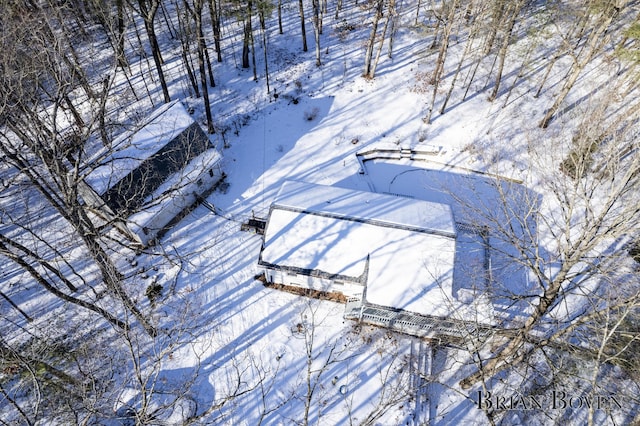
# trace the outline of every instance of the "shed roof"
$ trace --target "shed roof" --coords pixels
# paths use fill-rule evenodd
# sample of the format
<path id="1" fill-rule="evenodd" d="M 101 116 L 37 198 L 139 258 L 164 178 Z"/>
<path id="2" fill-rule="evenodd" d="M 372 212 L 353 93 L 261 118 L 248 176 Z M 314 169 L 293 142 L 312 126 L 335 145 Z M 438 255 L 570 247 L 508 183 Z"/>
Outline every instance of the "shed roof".
<path id="1" fill-rule="evenodd" d="M 140 243 L 147 245 L 150 240 L 156 236 L 158 229 L 162 228 L 181 211 L 193 203 L 202 189 L 203 179 L 209 178 L 208 187 L 212 186 L 210 182 L 215 182 L 220 176 L 210 176 L 205 170 L 213 168 L 219 163 L 222 158 L 221 154 L 215 149 L 209 149 L 192 160 L 184 168 L 168 177 L 158 188 L 145 198 L 142 204 L 143 208 L 128 217 L 128 226 L 140 239 Z M 150 236 L 144 230 L 145 228 L 155 228 Z M 166 219 L 158 219 L 163 215 Z"/>
<path id="2" fill-rule="evenodd" d="M 96 164 L 101 164 L 91 170 L 85 178 L 85 182 L 91 186 L 100 196 L 104 194 L 132 171 L 140 166 L 144 161 L 158 152 L 161 148 L 174 139 L 195 123 L 182 104 L 178 100 L 164 105 L 156 110 L 146 119 L 144 124 L 135 130 L 121 135 L 113 141 L 110 149 L 105 148 L 92 157 L 87 163 L 92 166 Z"/>

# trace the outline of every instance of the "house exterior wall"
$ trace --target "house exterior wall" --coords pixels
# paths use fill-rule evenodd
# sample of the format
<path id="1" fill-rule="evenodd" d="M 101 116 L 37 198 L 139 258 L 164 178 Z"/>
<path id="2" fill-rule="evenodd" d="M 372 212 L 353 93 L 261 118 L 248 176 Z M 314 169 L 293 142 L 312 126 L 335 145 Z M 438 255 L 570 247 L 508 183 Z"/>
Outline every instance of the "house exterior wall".
<path id="1" fill-rule="evenodd" d="M 361 296 L 364 288 L 360 282 L 347 280 L 335 280 L 327 278 L 303 274 L 298 272 L 279 269 L 267 268 L 264 269 L 266 278 L 268 282 L 303 288 L 307 288 L 317 290 L 329 292 L 337 292 L 349 297 Z"/>

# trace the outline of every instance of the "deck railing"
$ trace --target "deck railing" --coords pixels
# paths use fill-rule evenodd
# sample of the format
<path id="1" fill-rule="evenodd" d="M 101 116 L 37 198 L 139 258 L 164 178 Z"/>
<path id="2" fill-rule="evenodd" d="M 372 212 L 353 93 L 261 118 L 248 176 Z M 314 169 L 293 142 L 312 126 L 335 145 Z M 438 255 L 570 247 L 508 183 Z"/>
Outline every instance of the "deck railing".
<path id="1" fill-rule="evenodd" d="M 471 336 L 478 338 L 483 338 L 495 331 L 493 327 L 482 325 L 468 321 L 416 314 L 404 311 L 387 309 L 375 306 L 363 305 L 360 298 L 349 298 L 346 304 L 344 317 L 348 319 L 357 320 L 370 324 L 384 327 L 404 333 L 421 337 L 441 337 L 445 336 L 463 338 Z"/>

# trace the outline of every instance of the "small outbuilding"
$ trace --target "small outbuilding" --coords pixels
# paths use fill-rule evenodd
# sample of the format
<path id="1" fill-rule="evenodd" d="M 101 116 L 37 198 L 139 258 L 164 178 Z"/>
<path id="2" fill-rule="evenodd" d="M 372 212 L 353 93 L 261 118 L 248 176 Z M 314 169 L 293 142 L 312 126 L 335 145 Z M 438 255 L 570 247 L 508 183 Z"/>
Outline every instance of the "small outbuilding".
<path id="1" fill-rule="evenodd" d="M 457 252 L 457 227 L 449 205 L 406 197 L 360 191 L 336 187 L 289 181 L 284 183 L 270 208 L 258 263 L 263 267 L 268 282 L 343 294 L 349 298 L 348 308 L 355 312 L 367 307 L 376 309 L 395 319 L 402 313 L 411 313 L 425 317 L 447 318 L 458 313 L 465 303 L 456 299 L 453 289 L 453 283 Z"/>
<path id="2" fill-rule="evenodd" d="M 139 245 L 146 246 L 180 213 L 196 202 L 197 198 L 211 190 L 224 177 L 220 165 L 221 155 L 211 144 L 207 135 L 188 113 L 178 100 L 163 106 L 154 112 L 138 127 L 114 140 L 111 147 L 102 149 L 87 162 L 79 188 L 80 196 L 98 217 L 114 226 Z"/>

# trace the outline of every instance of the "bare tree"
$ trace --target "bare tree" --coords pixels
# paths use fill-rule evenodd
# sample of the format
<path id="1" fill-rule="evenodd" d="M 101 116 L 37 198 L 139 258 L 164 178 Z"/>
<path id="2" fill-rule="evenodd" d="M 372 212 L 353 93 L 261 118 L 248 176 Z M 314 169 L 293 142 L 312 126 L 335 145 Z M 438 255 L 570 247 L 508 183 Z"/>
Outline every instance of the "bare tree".
<path id="1" fill-rule="evenodd" d="M 114 49 L 118 65 L 124 70 L 129 66 L 125 51 L 126 34 L 125 34 L 127 22 L 126 19 L 125 0 L 115 0 L 115 12 L 112 5 L 113 4 L 95 1 L 89 3 L 93 12 L 92 15 L 96 15 L 100 23 L 104 28 Z"/>
<path id="2" fill-rule="evenodd" d="M 489 377 L 525 359 L 554 338 L 545 335 L 545 325 L 551 320 L 557 333 L 566 328 L 585 314 L 583 307 L 591 295 L 597 296 L 606 287 L 607 279 L 615 270 L 615 260 L 619 254 L 619 241 L 629 235 L 636 235 L 640 209 L 632 200 L 638 197 L 639 186 L 640 158 L 637 154 L 637 143 L 626 126 L 622 125 L 605 132 L 606 126 L 601 121 L 593 120 L 594 115 L 607 110 L 601 106 L 589 111 L 574 137 L 573 145 L 590 153 L 577 163 L 570 177 L 559 170 L 545 170 L 536 166 L 550 161 L 561 162 L 555 157 L 548 157 L 538 163 L 532 161 L 532 166 L 544 179 L 546 192 L 545 209 L 540 212 L 534 199 L 520 199 L 519 204 L 527 206 L 524 217 L 517 218 L 507 206 L 502 209 L 501 219 L 485 213 L 480 214 L 489 225 L 494 238 L 514 244 L 515 252 L 511 256 L 514 262 L 523 265 L 537 287 L 535 298 L 530 304 L 530 310 L 512 332 L 508 340 L 497 339 L 494 345 L 500 348 L 495 355 L 483 363 L 482 369 L 461 381 L 463 388 L 470 387 L 484 376 Z M 500 190 L 503 206 L 510 205 L 508 191 Z M 545 240 L 539 242 L 537 237 L 545 234 Z M 550 264 L 556 265 L 552 270 L 547 269 Z M 601 286 L 594 285 L 600 280 Z M 532 227 L 535 222 L 539 228 Z"/>
<path id="3" fill-rule="evenodd" d="M 124 416 L 135 420 L 136 424 L 149 424 L 171 416 L 175 411 L 179 412 L 183 424 L 191 420 L 196 414 L 196 404 L 191 395 L 191 390 L 200 372 L 202 355 L 208 346 L 196 345 L 193 329 L 193 317 L 187 302 L 184 308 L 175 312 L 176 316 L 171 320 L 170 333 L 151 340 L 147 336 L 128 329 L 121 332 L 121 340 L 126 350 L 126 354 L 131 366 L 127 381 L 121 384 L 121 394 L 117 400 L 119 404 L 117 415 Z M 167 380 L 165 367 L 175 352 L 187 348 L 197 363 L 183 373 L 179 379 Z"/>
<path id="4" fill-rule="evenodd" d="M 245 6 L 242 2 L 238 6 L 239 9 L 237 13 L 242 21 L 243 25 L 243 38 L 242 61 L 242 68 L 250 68 L 250 62 L 249 55 L 251 48 L 251 42 L 253 29 L 252 27 L 251 16 L 253 12 L 253 4 L 252 0 L 248 0 Z"/>
<path id="5" fill-rule="evenodd" d="M 504 22 L 506 13 L 505 12 L 507 5 L 511 6 L 510 2 L 503 0 L 495 0 L 490 2 L 489 1 L 490 15 L 490 23 L 488 26 L 489 32 L 486 37 L 483 50 L 483 55 L 488 55 L 492 49 L 496 38 Z"/>
<path id="6" fill-rule="evenodd" d="M 376 41 L 379 22 L 383 15 L 383 9 L 385 2 L 384 0 L 377 0 L 374 4 L 374 12 L 371 31 L 366 47 L 363 76 L 367 78 L 373 78 L 372 67 L 372 63 L 375 43 Z M 386 24 L 385 27 L 386 30 Z"/>
<path id="7" fill-rule="evenodd" d="M 279 30 L 279 34 L 283 35 L 282 16 L 282 0 L 278 0 L 277 6 L 278 26 Z"/>
<path id="8" fill-rule="evenodd" d="M 46 278 L 17 253 L 11 250 L 2 242 L 0 242 L 0 253 L 14 262 L 29 274 L 35 281 L 52 294 L 66 302 L 74 304 L 99 314 L 105 319 L 112 324 L 123 329 L 127 327 L 126 323 L 118 319 L 108 312 L 95 304 L 70 295 L 60 290 L 50 283 L 48 279 Z M 55 275 L 68 286 L 71 286 L 72 291 L 76 291 L 75 287 L 65 278 L 61 274 L 59 270 L 54 269 L 40 257 L 35 258 L 42 265 L 48 265 L 47 270 L 53 270 Z M 7 240 L 5 237 L 3 240 Z"/>
<path id="9" fill-rule="evenodd" d="M 69 39 L 65 37 L 59 38 L 50 30 L 40 34 L 15 25 L 25 19 L 47 19 L 45 9 L 23 10 L 16 8 L 4 15 L 6 23 L 4 35 L 7 49 L 0 64 L 3 76 L 0 86 L 0 110 L 6 130 L 1 134 L 0 149 L 8 163 L 27 178 L 33 186 L 74 230 L 99 268 L 104 282 L 110 293 L 131 313 L 135 315 L 150 334 L 155 334 L 155 330 L 122 287 L 122 277 L 101 242 L 99 233 L 91 221 L 84 206 L 79 200 L 76 183 L 84 152 L 83 144 L 103 120 L 72 119 L 76 127 L 73 131 L 74 137 L 68 140 L 60 125 L 79 113 L 75 107 L 60 107 L 65 104 L 73 105 L 72 92 L 76 86 L 86 84 L 75 79 L 82 69 L 81 62 L 58 61 L 59 50 Z M 50 67 L 52 63 L 69 64 L 61 67 Z M 86 88 L 87 93 L 94 92 L 91 88 Z M 21 50 L 31 55 L 20 54 Z"/>
<path id="10" fill-rule="evenodd" d="M 432 72 L 431 82 L 433 85 L 433 90 L 427 113 L 423 120 L 425 123 L 430 124 L 433 111 L 439 87 L 444 70 L 445 63 L 449 45 L 449 40 L 455 21 L 458 10 L 459 0 L 452 0 L 452 2 L 447 5 L 443 2 L 441 19 L 445 19 L 442 43 L 441 43 L 434 71 Z"/>
<path id="11" fill-rule="evenodd" d="M 467 37 L 464 50 L 460 58 L 455 72 L 452 78 L 450 87 L 446 95 L 440 110 L 440 114 L 444 114 L 446 110 L 446 107 L 450 99 L 463 66 L 469 55 L 474 49 L 477 37 L 480 31 L 481 27 L 478 23 L 478 19 L 475 19 L 471 24 Z M 474 14 L 482 16 L 484 4 L 479 6 L 474 3 L 469 3 L 466 14 Z M 477 58 L 473 73 L 475 74 L 480 63 L 479 59 Z M 469 80 L 469 84 L 466 89 L 464 97 L 465 97 L 473 80 L 473 75 Z M 473 6 L 479 7 L 475 10 Z"/>
<path id="12" fill-rule="evenodd" d="M 165 104 L 171 101 L 166 81 L 162 67 L 163 61 L 159 44 L 157 39 L 155 27 L 155 21 L 157 13 L 161 4 L 161 0 L 137 0 L 138 14 L 142 17 L 149 41 L 154 62 L 162 90 Z M 128 0 L 127 0 L 132 7 L 133 7 L 132 3 Z"/>
<path id="13" fill-rule="evenodd" d="M 322 14 L 321 9 L 320 0 L 312 0 L 313 16 L 314 37 L 315 41 L 315 50 L 316 66 L 322 66 L 321 58 L 320 49 L 321 51 L 320 42 L 320 36 L 322 33 Z"/>
<path id="14" fill-rule="evenodd" d="M 257 2 L 257 6 L 262 36 L 263 52 L 264 56 L 265 76 L 267 91 L 268 95 L 270 92 L 270 85 L 268 50 L 267 28 L 266 25 L 266 17 L 270 15 L 273 11 L 274 5 L 268 0 L 262 0 Z"/>
<path id="15" fill-rule="evenodd" d="M 377 67 L 382 51 L 389 26 L 394 26 L 393 22 L 395 18 L 395 0 L 381 0 L 375 4 L 375 12 L 373 20 L 371 33 L 366 46 L 365 59 L 365 70 L 363 76 L 370 79 L 374 78 Z M 384 24 L 382 32 L 378 38 L 377 32 L 379 21 L 383 16 L 386 18 Z M 374 58 L 375 45 L 379 37 L 379 42 L 377 51 Z M 389 57 L 391 54 L 392 40 L 390 37 L 389 44 Z M 386 15 L 383 11 L 386 4 Z"/>
<path id="16" fill-rule="evenodd" d="M 49 132 L 38 134 L 17 126 L 18 122 L 13 122 L 11 127 L 17 131 L 16 135 L 25 146 L 37 154 L 47 176 L 32 165 L 30 160 L 26 160 L 10 139 L 6 138 L 0 145 L 0 149 L 13 166 L 21 173 L 27 176 L 36 189 L 46 198 L 57 211 L 71 226 L 75 228 L 89 253 L 100 269 L 105 284 L 112 294 L 123 303 L 125 307 L 139 319 L 141 323 L 150 334 L 156 334 L 155 330 L 128 295 L 122 286 L 122 277 L 99 240 L 100 235 L 88 216 L 78 197 L 77 190 L 69 179 L 69 171 L 62 158 L 55 156 L 51 150 L 45 150 L 41 138 L 46 138 L 50 136 Z M 53 178 L 51 183 L 48 178 Z M 61 197 L 57 194 L 65 194 Z"/>
<path id="17" fill-rule="evenodd" d="M 316 333 L 322 325 L 322 318 L 320 318 L 318 311 L 319 303 L 309 300 L 306 308 L 300 313 L 300 321 L 297 327 L 304 340 L 305 358 L 306 369 L 304 375 L 305 391 L 303 395 L 304 409 L 302 416 L 302 424 L 306 426 L 310 423 L 311 408 L 315 406 L 314 402 L 317 397 L 316 393 L 321 382 L 322 377 L 332 364 L 345 361 L 347 358 L 347 347 L 337 339 L 331 342 L 318 342 Z"/>
<path id="18" fill-rule="evenodd" d="M 492 102 L 498 95 L 506 59 L 508 47 L 511 43 L 512 35 L 517 19 L 524 5 L 524 0 L 520 0 L 515 2 L 510 2 L 506 19 L 507 21 L 505 25 L 502 43 L 498 53 L 498 67 L 496 74 L 494 85 L 494 88 L 489 98 Z"/>
<path id="19" fill-rule="evenodd" d="M 384 415 L 397 406 L 408 403 L 413 398 L 420 398 L 420 394 L 424 394 L 425 389 L 418 389 L 411 385 L 412 373 L 417 375 L 411 366 L 418 361 L 415 356 L 404 352 L 408 338 L 392 336 L 391 333 L 387 333 L 379 344 L 381 346 L 376 350 L 376 354 L 379 358 L 376 374 L 380 390 L 373 401 L 370 401 L 371 408 L 365 417 L 359 421 L 358 425 L 375 425 Z M 429 378 L 423 378 L 422 384 L 426 383 Z"/>
<path id="20" fill-rule="evenodd" d="M 210 15 L 211 22 L 214 38 L 214 45 L 217 55 L 217 61 L 222 62 L 221 35 L 221 8 L 219 0 L 208 0 Z"/>
<path id="21" fill-rule="evenodd" d="M 195 32 L 197 39 L 198 63 L 202 93 L 204 101 L 205 113 L 207 124 L 208 134 L 215 133 L 215 129 L 212 116 L 207 83 L 207 71 L 204 64 L 209 62 L 205 54 L 207 50 L 202 24 L 202 16 L 204 4 L 204 0 L 194 0 L 190 6 L 185 0 L 185 5 L 193 17 L 195 24 Z M 209 63 L 209 73 L 211 87 L 215 87 L 212 70 Z"/>
<path id="22" fill-rule="evenodd" d="M 182 13 L 178 14 L 178 29 L 177 34 L 181 44 L 181 50 L 183 63 L 185 67 L 190 84 L 196 97 L 201 97 L 200 87 L 195 75 L 193 63 L 192 63 L 190 43 L 193 38 L 198 38 L 193 35 L 195 31 L 193 28 L 192 21 L 189 17 L 190 14 L 188 6 L 186 13 Z M 174 7 L 178 8 L 177 1 Z"/>
<path id="23" fill-rule="evenodd" d="M 592 18 L 593 22 L 592 24 L 593 28 L 589 33 L 583 44 L 576 53 L 572 55 L 573 62 L 571 68 L 563 82 L 563 84 L 552 105 L 547 111 L 539 126 L 545 129 L 575 84 L 584 69 L 601 50 L 605 46 L 609 39 L 608 30 L 615 19 L 619 16 L 621 8 L 626 4 L 626 1 L 619 5 L 613 1 L 608 1 L 602 2 L 593 0 L 595 2 L 588 2 L 586 7 L 598 11 Z"/>

